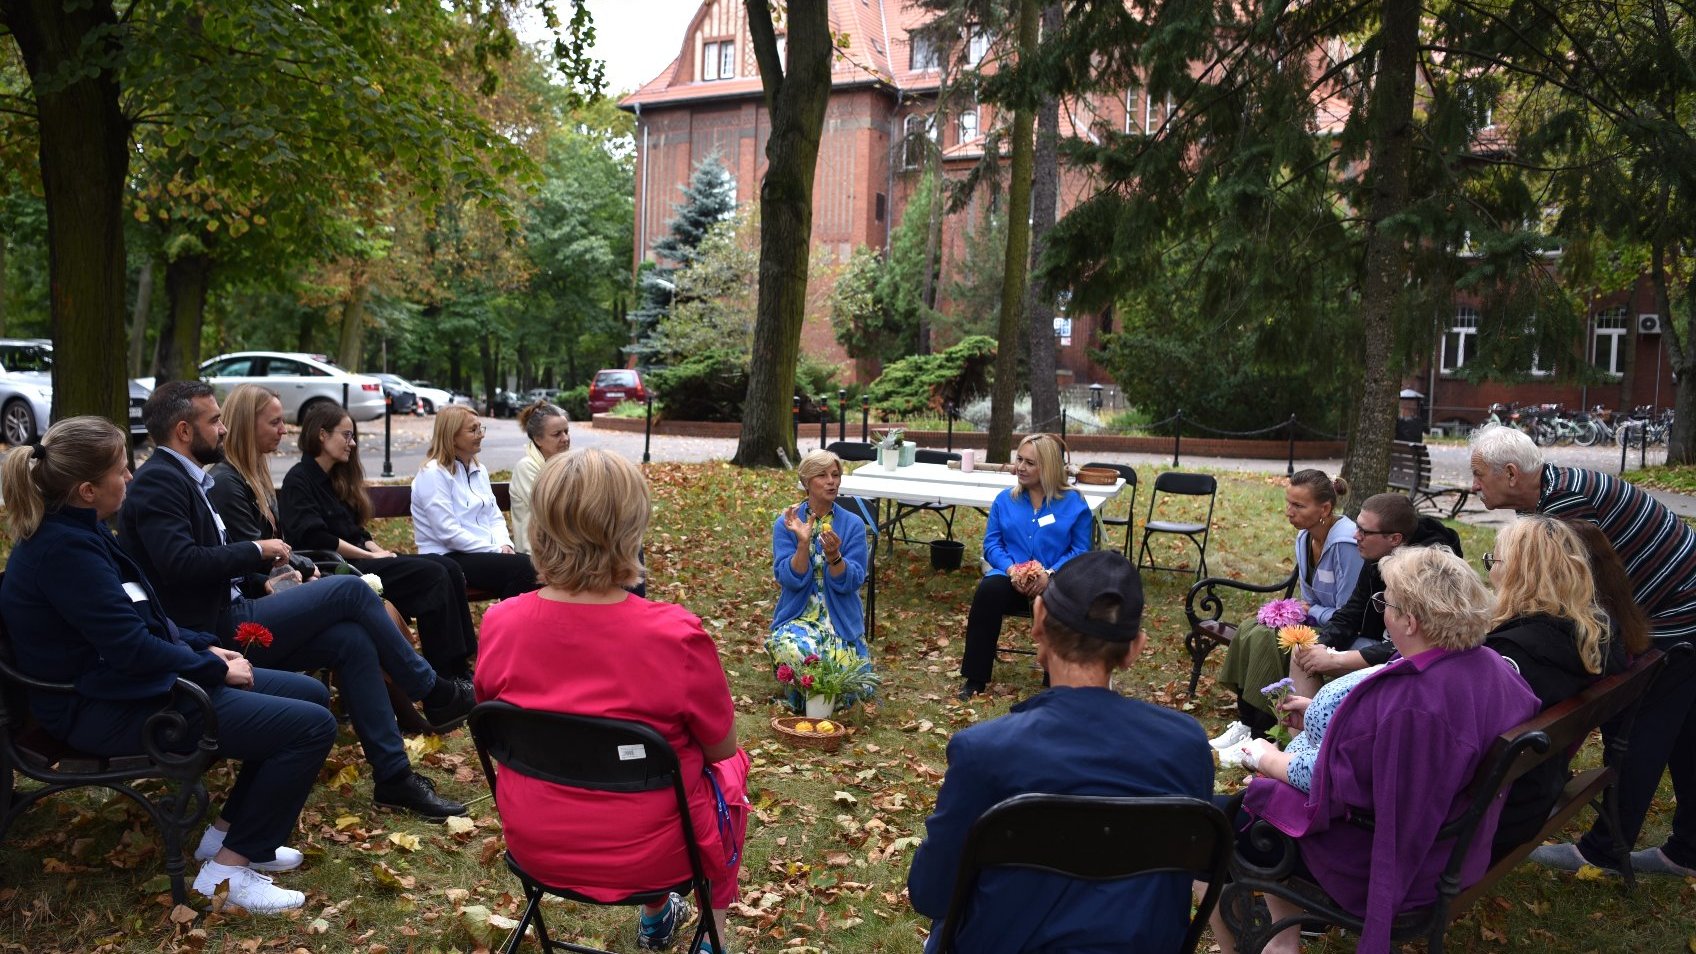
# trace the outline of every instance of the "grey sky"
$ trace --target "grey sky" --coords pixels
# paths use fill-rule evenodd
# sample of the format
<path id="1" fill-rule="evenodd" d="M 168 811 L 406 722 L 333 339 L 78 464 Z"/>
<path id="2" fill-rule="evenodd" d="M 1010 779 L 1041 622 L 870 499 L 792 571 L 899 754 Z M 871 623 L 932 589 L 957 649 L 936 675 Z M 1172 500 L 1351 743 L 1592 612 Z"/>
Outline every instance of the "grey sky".
<path id="1" fill-rule="evenodd" d="M 597 39 L 592 54 L 605 61 L 608 96 L 634 90 L 654 78 L 675 56 L 681 44 L 685 28 L 703 0 L 588 0 L 587 4 L 594 21 Z M 549 39 L 547 31 L 541 27 L 539 18 L 531 17 L 521 34 L 528 43 Z M 569 15 L 569 0 L 557 4 L 563 15 Z"/>

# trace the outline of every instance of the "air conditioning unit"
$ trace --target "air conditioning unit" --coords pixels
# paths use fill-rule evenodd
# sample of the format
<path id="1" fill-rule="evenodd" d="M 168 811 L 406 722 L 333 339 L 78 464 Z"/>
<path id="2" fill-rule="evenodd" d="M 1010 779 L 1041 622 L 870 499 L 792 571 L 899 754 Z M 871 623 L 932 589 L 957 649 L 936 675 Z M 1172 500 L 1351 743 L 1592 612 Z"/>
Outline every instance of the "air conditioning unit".
<path id="1" fill-rule="evenodd" d="M 1658 314 L 1639 314 L 1637 322 L 1637 330 L 1640 335 L 1659 335 L 1662 331 L 1662 317 Z"/>

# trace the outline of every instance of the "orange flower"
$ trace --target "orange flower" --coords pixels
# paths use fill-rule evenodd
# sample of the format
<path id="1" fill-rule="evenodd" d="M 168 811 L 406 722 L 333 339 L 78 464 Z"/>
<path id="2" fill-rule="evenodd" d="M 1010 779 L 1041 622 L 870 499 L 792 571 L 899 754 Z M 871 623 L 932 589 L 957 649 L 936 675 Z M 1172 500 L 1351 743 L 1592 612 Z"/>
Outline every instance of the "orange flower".
<path id="1" fill-rule="evenodd" d="M 1289 651 L 1298 646 L 1314 645 L 1318 639 L 1318 634 L 1312 627 L 1304 625 L 1285 626 L 1278 630 L 1278 643 L 1281 650 Z"/>

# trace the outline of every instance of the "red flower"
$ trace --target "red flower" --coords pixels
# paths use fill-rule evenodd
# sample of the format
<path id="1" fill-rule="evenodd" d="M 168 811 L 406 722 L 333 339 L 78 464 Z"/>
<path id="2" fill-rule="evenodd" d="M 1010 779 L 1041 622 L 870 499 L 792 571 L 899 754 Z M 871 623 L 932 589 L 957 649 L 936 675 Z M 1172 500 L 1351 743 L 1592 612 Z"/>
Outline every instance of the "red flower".
<path id="1" fill-rule="evenodd" d="M 776 676 L 781 683 L 789 683 L 793 681 L 795 676 L 793 668 L 787 664 L 782 664 L 777 667 Z"/>
<path id="2" fill-rule="evenodd" d="M 803 663 L 805 665 L 810 665 L 818 663 L 820 661 L 820 657 L 816 654 L 809 654 L 804 658 Z"/>
<path id="3" fill-rule="evenodd" d="M 273 634 L 264 626 L 255 622 L 244 622 L 237 627 L 234 636 L 235 641 L 243 647 L 244 657 L 256 643 L 261 648 L 269 648 L 273 641 Z"/>
<path id="4" fill-rule="evenodd" d="M 810 689 L 814 683 L 814 678 L 810 673 L 802 676 L 800 681 L 802 687 Z"/>

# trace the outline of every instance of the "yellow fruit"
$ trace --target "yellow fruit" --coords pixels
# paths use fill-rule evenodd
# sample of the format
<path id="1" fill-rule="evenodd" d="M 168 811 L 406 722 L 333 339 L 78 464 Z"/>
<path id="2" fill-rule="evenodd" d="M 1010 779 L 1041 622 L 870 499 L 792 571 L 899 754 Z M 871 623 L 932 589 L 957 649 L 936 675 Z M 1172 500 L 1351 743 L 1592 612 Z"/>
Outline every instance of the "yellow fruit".
<path id="1" fill-rule="evenodd" d="M 815 727 L 813 723 L 805 721 L 796 723 L 793 727 L 793 730 L 798 733 L 811 733 L 815 731 Z"/>
<path id="2" fill-rule="evenodd" d="M 831 722 L 827 720 L 821 720 L 814 727 L 816 732 L 823 734 L 833 733 L 837 727 Z"/>

